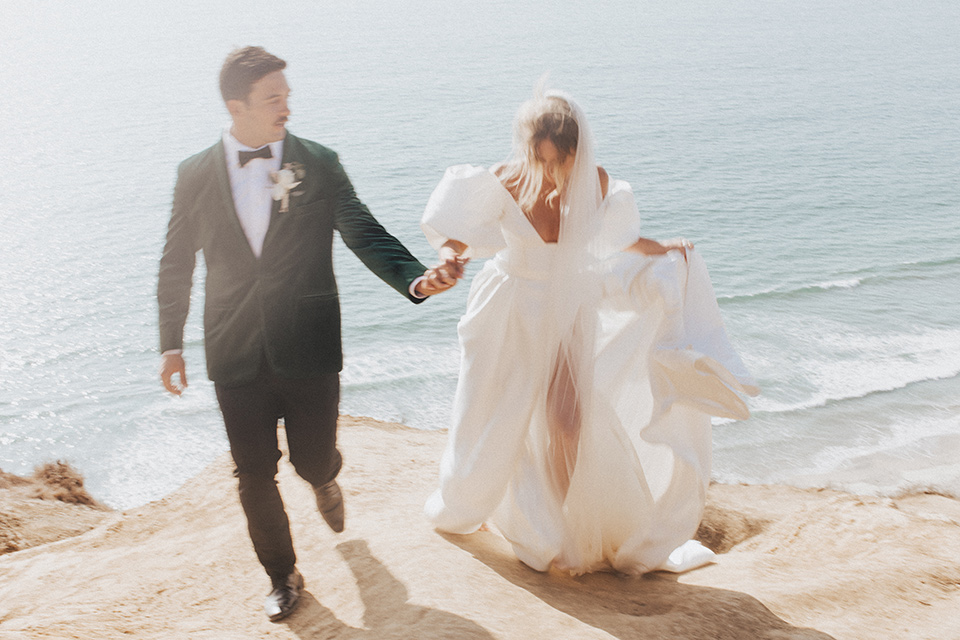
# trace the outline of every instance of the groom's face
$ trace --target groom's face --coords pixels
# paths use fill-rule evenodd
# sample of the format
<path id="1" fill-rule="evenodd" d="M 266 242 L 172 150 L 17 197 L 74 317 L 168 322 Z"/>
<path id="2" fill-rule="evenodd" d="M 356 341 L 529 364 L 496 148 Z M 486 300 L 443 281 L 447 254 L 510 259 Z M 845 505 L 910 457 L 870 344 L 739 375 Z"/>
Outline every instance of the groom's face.
<path id="1" fill-rule="evenodd" d="M 250 93 L 245 100 L 229 100 L 227 106 L 233 120 L 233 134 L 240 142 L 253 148 L 258 148 L 269 143 L 282 140 L 286 133 L 285 125 L 290 114 L 288 99 L 290 91 L 282 71 L 275 71 L 265 76 L 252 85 Z"/>

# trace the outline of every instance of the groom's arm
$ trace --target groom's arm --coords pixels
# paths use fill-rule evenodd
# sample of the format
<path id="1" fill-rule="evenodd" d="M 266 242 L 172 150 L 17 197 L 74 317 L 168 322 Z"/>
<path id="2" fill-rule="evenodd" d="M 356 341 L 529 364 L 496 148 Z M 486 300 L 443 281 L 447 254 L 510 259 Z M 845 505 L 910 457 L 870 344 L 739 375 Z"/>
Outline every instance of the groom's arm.
<path id="1" fill-rule="evenodd" d="M 381 225 L 359 199 L 347 175 L 334 153 L 330 152 L 331 157 L 326 159 L 332 175 L 331 182 L 336 193 L 337 205 L 335 217 L 335 226 L 344 242 L 370 270 L 399 292 L 415 303 L 422 302 L 425 298 L 416 296 L 411 286 L 416 279 L 425 276 L 430 280 L 431 270 L 417 260 L 401 242 Z M 422 280 L 417 286 L 417 292 L 425 296 L 439 291 L 435 286 L 427 290 Z M 435 276 L 432 281 L 437 281 Z"/>
<path id="2" fill-rule="evenodd" d="M 183 343 L 183 331 L 189 309 L 192 278 L 196 262 L 196 236 L 189 213 L 189 205 L 192 200 L 188 187 L 189 181 L 181 164 L 174 193 L 173 207 L 159 270 L 157 292 L 159 315 L 160 349 L 162 354 L 160 375 L 165 388 L 178 396 L 186 386 L 185 364 L 181 354 Z M 179 384 L 174 384 L 172 379 L 175 374 L 179 374 Z"/>

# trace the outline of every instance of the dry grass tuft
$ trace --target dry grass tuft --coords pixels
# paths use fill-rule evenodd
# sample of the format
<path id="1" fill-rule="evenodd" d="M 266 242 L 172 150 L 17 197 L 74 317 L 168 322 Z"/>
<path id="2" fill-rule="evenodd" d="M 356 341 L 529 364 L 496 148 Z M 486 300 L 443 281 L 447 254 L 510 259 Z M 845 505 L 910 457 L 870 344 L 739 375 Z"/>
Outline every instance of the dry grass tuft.
<path id="1" fill-rule="evenodd" d="M 68 463 L 60 461 L 43 464 L 34 469 L 33 478 L 36 482 L 32 493 L 32 497 L 45 500 L 58 500 L 63 502 L 105 509 L 106 507 L 95 500 L 84 488 L 82 475 Z"/>

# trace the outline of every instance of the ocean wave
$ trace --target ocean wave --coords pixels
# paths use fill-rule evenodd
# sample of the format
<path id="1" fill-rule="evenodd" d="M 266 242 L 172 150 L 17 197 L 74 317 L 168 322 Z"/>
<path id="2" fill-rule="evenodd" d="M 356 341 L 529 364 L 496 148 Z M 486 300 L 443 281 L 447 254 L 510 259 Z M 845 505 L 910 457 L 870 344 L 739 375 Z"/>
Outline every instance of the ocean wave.
<path id="1" fill-rule="evenodd" d="M 838 289 L 850 289 L 858 287 L 866 281 L 875 278 L 865 278 L 852 277 L 848 278 L 841 278 L 797 287 L 787 288 L 776 287 L 745 294 L 732 294 L 716 296 L 719 302 L 732 303 L 750 300 L 754 301 L 760 299 L 779 299 L 790 298 L 810 293 Z"/>
<path id="2" fill-rule="evenodd" d="M 747 293 L 737 293 L 717 296 L 718 300 L 724 303 L 732 303 L 765 299 L 787 299 L 813 293 L 818 293 L 838 289 L 853 289 L 863 285 L 929 277 L 935 274 L 929 271 L 960 264 L 960 256 L 940 260 L 926 261 L 910 261 L 876 267 L 868 267 L 849 272 L 837 274 L 833 277 L 819 282 L 789 286 L 778 286 Z"/>
<path id="3" fill-rule="evenodd" d="M 802 384 L 812 390 L 806 397 L 796 400 L 776 400 L 776 389 L 771 389 L 771 393 L 750 402 L 753 414 L 800 412 L 885 393 L 889 393 L 924 383 L 957 378 L 960 374 L 960 330 L 931 329 L 919 334 L 863 336 L 835 333 L 819 325 L 817 338 L 829 351 L 814 355 L 808 354 L 793 364 L 794 381 L 790 385 Z"/>
<path id="4" fill-rule="evenodd" d="M 456 378 L 459 369 L 460 357 L 458 344 L 452 340 L 446 344 L 436 345 L 429 349 L 425 349 L 420 346 L 403 343 L 387 345 L 371 343 L 363 348 L 355 348 L 344 361 L 344 368 L 341 375 L 341 382 L 344 387 L 357 388 L 376 387 L 400 382 L 434 378 Z"/>
<path id="5" fill-rule="evenodd" d="M 914 268 L 918 267 L 923 268 L 927 268 L 953 265 L 960 264 L 960 255 L 943 259 L 928 261 L 906 261 L 898 263 L 897 267 L 910 268 Z"/>
<path id="6" fill-rule="evenodd" d="M 753 415 L 770 414 L 787 414 L 832 406 L 841 403 L 899 391 L 918 385 L 930 382 L 942 381 L 960 377 L 960 367 L 956 370 L 943 376 L 923 377 L 892 384 L 886 387 L 873 389 L 867 389 L 847 394 L 829 395 L 830 394 L 818 395 L 808 400 L 794 403 L 777 403 L 773 402 L 766 406 L 750 408 Z M 715 424 L 722 424 L 722 422 L 715 422 Z"/>

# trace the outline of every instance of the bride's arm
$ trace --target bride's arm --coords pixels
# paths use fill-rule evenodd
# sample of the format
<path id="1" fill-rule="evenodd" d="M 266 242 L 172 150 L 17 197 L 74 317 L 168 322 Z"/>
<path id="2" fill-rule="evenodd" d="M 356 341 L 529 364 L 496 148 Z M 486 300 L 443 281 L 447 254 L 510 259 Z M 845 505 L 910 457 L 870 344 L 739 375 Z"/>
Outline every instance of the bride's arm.
<path id="1" fill-rule="evenodd" d="M 673 249 L 679 250 L 686 259 L 686 251 L 693 248 L 693 244 L 686 239 L 680 238 L 666 241 L 666 243 L 661 243 L 651 239 L 641 237 L 626 250 L 647 255 L 662 255 Z"/>

